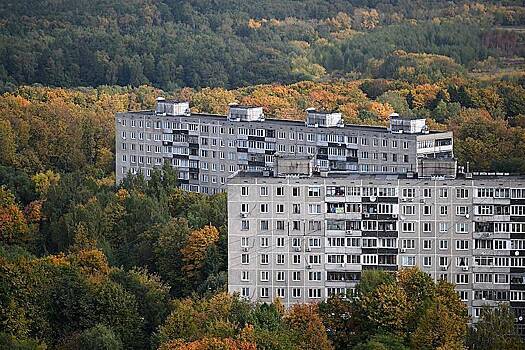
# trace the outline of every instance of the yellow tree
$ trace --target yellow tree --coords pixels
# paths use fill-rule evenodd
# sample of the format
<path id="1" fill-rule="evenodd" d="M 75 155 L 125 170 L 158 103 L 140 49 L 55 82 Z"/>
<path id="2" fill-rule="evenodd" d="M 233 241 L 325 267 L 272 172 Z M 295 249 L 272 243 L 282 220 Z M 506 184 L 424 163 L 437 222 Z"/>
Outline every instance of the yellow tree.
<path id="1" fill-rule="evenodd" d="M 317 305 L 313 304 L 296 304 L 287 311 L 284 318 L 289 327 L 298 335 L 298 349 L 316 349 L 325 350 L 334 349 L 328 339 L 326 330 L 318 311 Z"/>
<path id="2" fill-rule="evenodd" d="M 182 265 L 182 270 L 186 278 L 187 283 L 194 285 L 199 285 L 202 281 L 202 271 L 206 257 L 207 257 L 208 248 L 217 242 L 219 238 L 219 231 L 213 226 L 209 226 L 207 225 L 201 229 L 195 230 L 190 233 L 186 241 L 185 245 L 181 250 L 183 266 Z"/>
<path id="3" fill-rule="evenodd" d="M 46 198 L 48 192 L 50 187 L 57 184 L 60 180 L 60 174 L 56 173 L 51 170 L 47 170 L 47 171 L 35 174 L 31 177 L 35 185 L 36 192 L 40 195 L 40 198 Z"/>
<path id="4" fill-rule="evenodd" d="M 373 292 L 363 295 L 360 299 L 359 305 L 361 316 L 365 322 L 368 329 L 373 329 L 380 332 L 390 332 L 400 336 L 405 336 L 409 320 L 409 317 L 412 313 L 411 304 L 408 299 L 407 295 L 404 290 L 395 284 L 389 283 L 384 283 L 375 288 Z"/>
<path id="5" fill-rule="evenodd" d="M 30 230 L 25 216 L 16 203 L 14 195 L 7 189 L 1 185 L 0 190 L 0 242 L 7 244 L 20 244 L 27 243 L 30 239 L 29 234 Z"/>

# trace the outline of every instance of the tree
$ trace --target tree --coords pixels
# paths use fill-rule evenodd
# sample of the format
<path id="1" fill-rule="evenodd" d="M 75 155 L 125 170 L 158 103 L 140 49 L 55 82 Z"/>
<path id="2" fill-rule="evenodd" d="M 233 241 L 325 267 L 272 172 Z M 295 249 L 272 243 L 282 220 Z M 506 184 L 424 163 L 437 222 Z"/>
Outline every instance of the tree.
<path id="1" fill-rule="evenodd" d="M 381 284 L 371 292 L 360 297 L 359 302 L 359 309 L 360 319 L 365 324 L 362 329 L 366 329 L 373 334 L 379 332 L 391 332 L 396 335 L 405 337 L 410 317 L 413 311 L 412 306 L 408 297 L 404 290 L 395 284 L 386 284 Z"/>
<path id="2" fill-rule="evenodd" d="M 515 323 L 515 316 L 509 305 L 505 304 L 501 304 L 495 307 L 485 306 L 482 308 L 479 321 L 473 325 L 468 340 L 470 349 L 485 349 L 489 350 L 506 349 L 525 349 L 525 345 L 520 337 L 517 333 Z"/>
<path id="3" fill-rule="evenodd" d="M 203 275 L 203 268 L 210 246 L 214 245 L 219 240 L 219 232 L 214 226 L 205 226 L 204 228 L 192 231 L 187 238 L 185 245 L 181 250 L 183 265 L 182 270 L 185 276 L 186 286 L 187 290 L 190 291 L 195 289 L 195 287 L 203 283 L 205 279 Z"/>
<path id="4" fill-rule="evenodd" d="M 408 350 L 408 347 L 404 345 L 402 338 L 389 333 L 382 333 L 374 335 L 364 342 L 360 343 L 356 346 L 351 349 L 355 350 Z"/>
<path id="5" fill-rule="evenodd" d="M 0 165 L 4 165 L 11 166 L 15 165 L 16 159 L 16 141 L 14 132 L 10 122 L 7 120 L 0 120 Z"/>
<path id="6" fill-rule="evenodd" d="M 88 329 L 87 329 L 81 333 L 78 339 L 78 349 L 103 350 L 118 350 L 123 349 L 123 345 L 121 340 L 115 334 L 111 329 L 111 328 L 103 324 L 98 324 Z"/>
<path id="7" fill-rule="evenodd" d="M 19 244 L 23 245 L 28 243 L 31 238 L 29 235 L 30 231 L 25 217 L 15 201 L 13 194 L 3 186 L 0 186 L 0 241 L 4 244 Z"/>
<path id="8" fill-rule="evenodd" d="M 296 346 L 300 349 L 313 349 L 328 350 L 333 348 L 328 339 L 326 330 L 319 315 L 317 306 L 312 304 L 295 304 L 286 312 L 284 320 L 291 330 L 296 333 L 297 339 Z"/>
<path id="9" fill-rule="evenodd" d="M 465 338 L 467 328 L 467 324 L 465 318 L 460 317 L 445 305 L 435 302 L 425 310 L 423 315 L 418 321 L 417 327 L 415 331 L 411 336 L 411 342 L 412 348 L 425 350 L 438 349 L 455 349 L 459 350 L 463 349 L 463 342 Z"/>
<path id="10" fill-rule="evenodd" d="M 347 348 L 356 343 L 359 335 L 359 325 L 356 321 L 354 308 L 352 300 L 337 295 L 329 297 L 326 301 L 321 302 L 318 307 L 320 316 L 327 331 L 328 337 L 336 349 L 342 349 Z"/>
<path id="11" fill-rule="evenodd" d="M 50 187 L 58 184 L 60 179 L 60 175 L 50 170 L 45 171 L 47 172 L 36 173 L 38 174 L 33 175 L 31 179 L 32 179 L 35 185 L 35 189 L 40 198 L 45 198 Z"/>

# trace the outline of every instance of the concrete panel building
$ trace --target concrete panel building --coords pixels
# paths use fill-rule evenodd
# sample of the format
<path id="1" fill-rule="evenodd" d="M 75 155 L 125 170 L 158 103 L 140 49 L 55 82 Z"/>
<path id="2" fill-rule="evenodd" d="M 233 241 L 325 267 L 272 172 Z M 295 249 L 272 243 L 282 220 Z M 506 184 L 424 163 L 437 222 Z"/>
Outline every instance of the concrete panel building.
<path id="1" fill-rule="evenodd" d="M 129 173 L 142 173 L 148 179 L 152 170 L 167 162 L 177 169 L 182 188 L 191 191 L 213 194 L 225 190 L 227 179 L 238 171 L 261 171 L 274 169 L 275 155 L 309 155 L 314 157 L 314 166 L 317 171 L 339 171 L 368 174 L 392 174 L 417 173 L 421 170 L 421 161 L 425 159 L 450 159 L 453 163 L 453 141 L 451 132 L 430 132 L 423 119 L 407 119 L 392 114 L 390 127 L 379 127 L 356 125 L 344 125 L 341 114 L 307 109 L 305 121 L 272 119 L 266 118 L 261 107 L 231 105 L 227 116 L 196 113 L 191 113 L 188 102 L 175 101 L 159 98 L 155 110 L 116 113 L 116 177 L 118 183 Z"/>
<path id="2" fill-rule="evenodd" d="M 478 317 L 482 305 L 508 301 L 521 317 L 525 312 L 525 177 L 507 176 L 500 174 L 461 174 L 456 178 L 410 178 L 406 175 L 330 174 L 310 176 L 306 173 L 280 177 L 241 173 L 228 182 L 229 290 L 252 300 L 270 301 L 277 297 L 281 298 L 285 305 L 319 301 L 333 294 L 352 292 L 360 279 L 362 271 L 368 269 L 396 270 L 403 267 L 418 266 L 435 280 L 443 279 L 453 283 L 474 318 Z"/>

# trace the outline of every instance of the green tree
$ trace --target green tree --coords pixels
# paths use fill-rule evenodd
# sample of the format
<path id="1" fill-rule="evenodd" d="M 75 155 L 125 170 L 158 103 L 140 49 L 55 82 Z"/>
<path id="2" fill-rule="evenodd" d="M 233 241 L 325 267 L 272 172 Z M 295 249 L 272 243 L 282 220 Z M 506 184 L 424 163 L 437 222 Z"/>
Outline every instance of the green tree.
<path id="1" fill-rule="evenodd" d="M 12 166 L 15 165 L 16 159 L 16 140 L 14 132 L 10 122 L 7 120 L 0 120 L 0 165 Z"/>
<path id="2" fill-rule="evenodd" d="M 515 325 L 515 316 L 509 305 L 505 304 L 501 304 L 496 307 L 486 306 L 482 308 L 479 321 L 472 327 L 468 340 L 470 349 L 485 349 L 489 350 L 504 349 L 525 349 L 525 346 L 521 338 L 517 333 Z"/>

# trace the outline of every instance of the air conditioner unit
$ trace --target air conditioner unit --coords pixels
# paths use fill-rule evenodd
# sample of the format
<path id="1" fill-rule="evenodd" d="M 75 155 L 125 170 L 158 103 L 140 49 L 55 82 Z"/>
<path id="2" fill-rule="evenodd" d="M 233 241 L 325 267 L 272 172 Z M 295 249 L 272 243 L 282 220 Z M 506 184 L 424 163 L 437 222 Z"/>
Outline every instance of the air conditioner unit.
<path id="1" fill-rule="evenodd" d="M 441 266 L 441 270 L 444 271 L 446 271 L 448 267 L 446 266 Z"/>
<path id="2" fill-rule="evenodd" d="M 465 214 L 465 218 L 467 218 L 467 219 L 471 216 L 468 214 L 469 213 Z"/>
<path id="3" fill-rule="evenodd" d="M 462 268 L 463 271 L 468 271 L 469 269 L 469 267 L 467 266 L 465 266 L 463 267 Z"/>
<path id="4" fill-rule="evenodd" d="M 405 248 L 401 248 L 400 251 L 400 253 L 406 253 L 407 251 L 407 249 Z"/>
<path id="5" fill-rule="evenodd" d="M 402 202 L 406 202 L 407 200 L 407 198 L 402 198 L 401 200 Z"/>
<path id="6" fill-rule="evenodd" d="M 246 218 L 247 216 L 247 214 L 246 213 L 242 213 L 239 215 L 243 218 Z"/>
<path id="7" fill-rule="evenodd" d="M 368 213 L 364 213 L 363 217 L 364 215 L 364 218 L 369 218 L 370 216 L 370 214 Z"/>
<path id="8" fill-rule="evenodd" d="M 243 252 L 248 252 L 248 247 L 243 247 L 242 251 L 243 249 Z"/>
<path id="9" fill-rule="evenodd" d="M 353 231 L 351 230 L 346 230 L 346 235 L 352 235 L 353 233 Z"/>
<path id="10" fill-rule="evenodd" d="M 341 263 L 340 266 L 341 267 L 345 267 L 345 263 Z"/>
<path id="11" fill-rule="evenodd" d="M 306 247 L 305 250 L 307 252 L 311 252 L 311 248 L 310 247 Z"/>
<path id="12" fill-rule="evenodd" d="M 398 218 L 398 214 L 392 214 L 392 218 L 397 219 Z"/>
<path id="13" fill-rule="evenodd" d="M 300 252 L 301 250 L 301 248 L 299 247 L 295 247 L 295 249 L 293 249 L 297 252 Z"/>
<path id="14" fill-rule="evenodd" d="M 312 265 L 308 264 L 307 266 L 306 264 L 306 269 L 312 269 Z"/>

